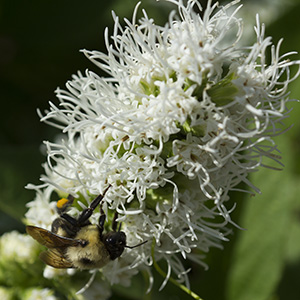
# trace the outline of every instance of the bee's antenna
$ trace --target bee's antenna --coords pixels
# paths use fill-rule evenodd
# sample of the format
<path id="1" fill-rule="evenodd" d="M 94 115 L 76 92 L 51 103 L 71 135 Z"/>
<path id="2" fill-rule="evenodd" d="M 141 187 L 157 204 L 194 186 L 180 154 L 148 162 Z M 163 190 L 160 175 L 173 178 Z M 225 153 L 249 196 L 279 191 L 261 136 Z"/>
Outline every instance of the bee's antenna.
<path id="1" fill-rule="evenodd" d="M 127 245 L 124 247 L 132 249 L 140 246 L 146 243 L 147 243 L 148 240 L 144 241 L 134 246 L 129 246 Z"/>
<path id="2" fill-rule="evenodd" d="M 121 230 L 121 227 L 122 223 L 119 224 L 118 232 L 122 231 Z"/>

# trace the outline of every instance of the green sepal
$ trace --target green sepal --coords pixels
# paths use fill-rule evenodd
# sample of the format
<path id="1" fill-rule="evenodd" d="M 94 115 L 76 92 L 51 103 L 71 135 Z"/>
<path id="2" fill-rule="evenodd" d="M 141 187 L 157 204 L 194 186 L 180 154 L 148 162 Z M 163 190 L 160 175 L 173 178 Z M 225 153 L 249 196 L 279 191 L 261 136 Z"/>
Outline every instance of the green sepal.
<path id="1" fill-rule="evenodd" d="M 226 105 L 234 101 L 235 97 L 238 93 L 239 91 L 238 87 L 234 84 L 232 82 L 233 79 L 236 79 L 236 75 L 233 73 L 231 73 L 222 80 L 217 83 L 211 87 L 207 90 L 207 94 L 211 97 L 211 101 L 215 103 L 217 107 Z"/>

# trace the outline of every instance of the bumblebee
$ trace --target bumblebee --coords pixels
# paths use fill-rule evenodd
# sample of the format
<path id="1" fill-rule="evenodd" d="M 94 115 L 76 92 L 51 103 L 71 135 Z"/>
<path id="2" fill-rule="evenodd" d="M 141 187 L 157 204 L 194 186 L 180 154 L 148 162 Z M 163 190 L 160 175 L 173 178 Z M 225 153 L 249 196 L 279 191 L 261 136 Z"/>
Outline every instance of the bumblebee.
<path id="1" fill-rule="evenodd" d="M 108 262 L 121 256 L 125 248 L 134 248 L 143 245 L 146 241 L 134 246 L 128 246 L 126 243 L 126 236 L 124 232 L 120 231 L 121 227 L 116 221 L 118 214 L 115 214 L 112 224 L 112 231 L 103 234 L 106 217 L 103 210 L 101 202 L 109 187 L 103 193 L 98 196 L 91 202 L 90 206 L 81 212 L 77 219 L 67 214 L 68 207 L 72 205 L 74 197 L 69 195 L 67 199 L 62 199 L 57 202 L 57 210 L 59 217 L 53 221 L 51 231 L 35 226 L 26 226 L 27 233 L 41 244 L 49 249 L 40 254 L 40 259 L 46 264 L 55 268 L 68 268 L 91 269 L 96 269 L 105 266 Z M 100 217 L 97 225 L 93 225 L 89 220 L 95 209 L 100 203 Z"/>

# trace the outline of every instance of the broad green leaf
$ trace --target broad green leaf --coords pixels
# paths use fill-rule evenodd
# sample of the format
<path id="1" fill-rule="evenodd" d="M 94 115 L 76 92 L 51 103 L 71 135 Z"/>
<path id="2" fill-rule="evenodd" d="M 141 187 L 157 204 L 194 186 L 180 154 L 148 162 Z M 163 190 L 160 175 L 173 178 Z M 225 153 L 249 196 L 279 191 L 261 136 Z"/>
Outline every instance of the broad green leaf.
<path id="1" fill-rule="evenodd" d="M 277 140 L 278 148 L 282 151 L 283 161 L 285 165 L 283 171 L 277 171 L 265 169 L 261 169 L 251 177 L 251 182 L 262 190 L 262 195 L 247 199 L 244 208 L 239 224 L 248 230 L 239 233 L 236 245 L 232 255 L 232 262 L 228 277 L 227 286 L 227 299 L 230 300 L 265 300 L 270 299 L 281 279 L 283 269 L 288 256 L 295 256 L 295 252 L 300 246 L 299 238 L 295 238 L 295 232 L 298 233 L 299 221 L 295 216 L 297 207 L 299 208 L 300 179 L 299 172 L 294 167 L 299 165 L 299 155 L 295 149 L 299 143 L 297 137 L 299 130 L 298 117 L 300 112 L 300 108 L 298 104 L 294 104 L 295 110 L 292 115 L 296 126 Z"/>
<path id="2" fill-rule="evenodd" d="M 283 171 L 277 171 L 265 169 L 261 169 L 251 177 L 252 183 L 261 189 L 262 195 L 247 199 L 244 208 L 239 224 L 248 230 L 239 233 L 236 245 L 232 255 L 232 262 L 228 277 L 227 286 L 227 300 L 266 300 L 270 299 L 275 292 L 278 284 L 281 279 L 284 266 L 288 257 L 293 256 L 300 246 L 299 238 L 294 237 L 298 233 L 299 221 L 295 218 L 296 210 L 300 203 L 299 199 L 300 187 L 299 171 L 295 170 L 295 166 L 299 166 L 299 155 L 295 150 L 295 146 L 299 144 L 297 136 L 299 131 L 298 117 L 300 112 L 300 108 L 298 104 L 294 104 L 295 110 L 292 115 L 293 121 L 289 120 L 289 124 L 294 122 L 297 125 L 277 140 L 278 148 L 282 151 L 283 161 L 285 165 Z"/>
<path id="3" fill-rule="evenodd" d="M 299 295 L 292 298 L 295 294 L 295 290 L 284 276 L 288 276 L 283 271 L 287 264 L 292 271 L 290 275 L 298 274 L 299 280 L 300 244 L 299 235 L 300 231 L 299 212 L 300 202 L 299 198 L 300 190 L 300 157 L 299 153 L 300 145 L 300 138 L 299 134 L 300 128 L 299 116 L 300 112 L 300 105 L 295 102 L 288 106 L 293 108 L 290 119 L 285 120 L 285 125 L 296 124 L 292 129 L 275 140 L 282 154 L 284 166 L 283 171 L 276 171 L 265 169 L 261 169 L 251 177 L 251 182 L 262 190 L 262 194 L 246 200 L 239 224 L 248 230 L 239 233 L 236 245 L 232 255 L 232 262 L 227 281 L 227 300 L 262 300 L 277 299 L 299 299 Z M 284 15 L 268 29 L 267 35 L 273 35 L 275 42 L 284 35 L 285 39 L 281 49 L 281 53 L 299 49 L 299 33 L 296 29 L 296 17 L 299 13 L 300 4 Z M 300 83 L 299 79 L 289 87 L 293 92 L 289 98 L 300 99 Z M 299 59 L 299 55 L 290 58 Z M 277 285 L 281 282 L 278 291 Z"/>
<path id="4" fill-rule="evenodd" d="M 261 188 L 263 195 L 248 199 L 240 225 L 247 229 L 247 231 L 240 232 L 236 247 L 233 253 L 233 259 L 231 269 L 229 273 L 227 297 L 228 300 L 266 300 L 273 292 L 280 278 L 285 256 L 285 246 L 287 242 L 290 225 L 290 218 L 293 207 L 295 184 L 293 180 L 283 172 L 278 172 L 267 170 L 260 170 L 254 177 L 252 181 Z M 276 188 L 280 184 L 280 189 Z"/>

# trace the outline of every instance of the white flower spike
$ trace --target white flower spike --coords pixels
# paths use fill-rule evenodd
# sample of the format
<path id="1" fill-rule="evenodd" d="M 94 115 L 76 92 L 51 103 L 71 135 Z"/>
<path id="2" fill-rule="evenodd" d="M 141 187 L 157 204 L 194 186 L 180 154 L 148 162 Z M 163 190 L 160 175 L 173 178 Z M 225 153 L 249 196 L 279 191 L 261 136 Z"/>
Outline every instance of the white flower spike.
<path id="1" fill-rule="evenodd" d="M 260 166 L 266 166 L 265 158 L 278 161 L 277 148 L 272 138 L 280 133 L 279 124 L 287 115 L 288 84 L 298 76 L 300 62 L 288 59 L 294 52 L 280 55 L 281 40 L 276 47 L 269 37 L 265 37 L 264 26 L 257 17 L 255 31 L 257 40 L 252 46 L 239 46 L 239 41 L 242 36 L 243 22 L 237 16 L 240 6 L 233 9 L 239 1 L 221 7 L 209 1 L 205 9 L 196 1 L 168 0 L 177 6 L 178 12 L 171 12 L 168 23 L 163 27 L 158 25 L 143 12 L 143 17 L 137 21 L 138 4 L 134 12 L 132 21 L 125 20 L 126 26 L 122 27 L 117 16 L 113 13 L 115 25 L 112 36 L 105 30 L 107 53 L 83 50 L 84 54 L 97 66 L 107 73 L 109 77 L 101 77 L 90 71 L 76 74 L 67 84 L 67 90 L 56 89 L 59 106 L 50 102 L 50 109 L 41 120 L 60 129 L 65 134 L 61 143 L 46 142 L 48 153 L 48 165 L 40 187 L 35 187 L 38 191 L 37 199 L 29 204 L 28 221 L 41 224 L 40 216 L 32 212 L 50 202 L 50 193 L 80 195 L 79 206 L 72 208 L 71 214 L 76 215 L 90 200 L 111 185 L 104 200 L 103 210 L 117 212 L 130 246 L 145 240 L 151 241 L 142 246 L 125 252 L 119 260 L 114 261 L 101 270 L 104 276 L 112 283 L 128 284 L 138 268 L 150 270 L 151 266 L 163 259 L 168 265 L 165 284 L 170 277 L 183 278 L 189 288 L 188 277 L 177 252 L 181 254 L 182 259 L 189 259 L 205 266 L 204 255 L 211 247 L 222 247 L 221 242 L 227 240 L 228 224 L 233 222 L 230 215 L 233 208 L 227 207 L 228 193 L 236 188 L 239 183 L 244 182 L 256 192 L 260 191 L 248 181 L 247 176 Z M 289 69 L 295 64 L 299 67 L 293 77 Z M 53 221 L 50 213 L 49 220 L 42 221 L 47 227 Z M 99 212 L 93 214 L 92 221 L 97 223 Z M 270 64 L 266 58 L 270 52 Z"/>

